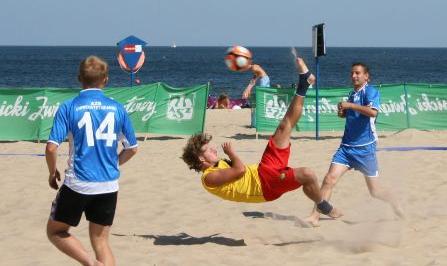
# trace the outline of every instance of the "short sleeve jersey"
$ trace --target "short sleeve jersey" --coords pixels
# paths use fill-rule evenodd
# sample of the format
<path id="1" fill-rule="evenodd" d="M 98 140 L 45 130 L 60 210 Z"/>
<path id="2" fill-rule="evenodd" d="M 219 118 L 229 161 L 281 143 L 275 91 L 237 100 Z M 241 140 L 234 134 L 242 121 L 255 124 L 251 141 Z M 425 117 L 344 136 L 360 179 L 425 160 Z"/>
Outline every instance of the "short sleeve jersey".
<path id="1" fill-rule="evenodd" d="M 375 126 L 376 117 L 369 117 L 350 109 L 346 111 L 346 120 L 345 129 L 342 141 L 342 145 L 351 146 L 362 146 L 374 143 L 377 139 L 376 129 Z M 379 111 L 380 103 L 380 96 L 379 91 L 374 87 L 366 84 L 357 91 L 354 90 L 349 93 L 348 102 L 363 106 L 369 106 Z"/>
<path id="2" fill-rule="evenodd" d="M 220 160 L 216 166 L 207 168 L 203 173 L 201 178 L 203 187 L 210 193 L 215 195 L 223 199 L 231 201 L 253 203 L 262 202 L 266 201 L 263 195 L 261 183 L 259 177 L 257 164 L 247 165 L 245 167 L 246 171 L 240 178 L 232 182 L 229 182 L 217 187 L 208 187 L 205 182 L 205 179 L 208 174 L 214 171 L 230 168 L 230 166 L 226 160 Z"/>
<path id="3" fill-rule="evenodd" d="M 87 194 L 95 194 L 113 192 L 118 190 L 119 166 L 117 148 L 121 140 L 125 148 L 132 148 L 137 146 L 137 142 L 130 118 L 122 105 L 114 100 L 106 97 L 101 89 L 87 89 L 80 92 L 79 96 L 65 102 L 58 108 L 48 141 L 60 145 L 68 136 L 70 141 L 70 152 L 69 167 L 66 172 L 65 184 L 77 192 Z"/>

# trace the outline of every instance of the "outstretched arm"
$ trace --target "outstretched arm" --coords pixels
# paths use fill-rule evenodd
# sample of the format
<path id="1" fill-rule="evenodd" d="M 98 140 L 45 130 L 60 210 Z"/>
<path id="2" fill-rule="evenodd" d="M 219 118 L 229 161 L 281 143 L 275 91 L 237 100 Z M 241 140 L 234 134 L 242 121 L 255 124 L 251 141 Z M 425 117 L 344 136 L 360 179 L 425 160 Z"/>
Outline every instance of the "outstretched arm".
<path id="1" fill-rule="evenodd" d="M 206 175 L 205 180 L 205 184 L 210 187 L 217 187 L 222 185 L 226 183 L 234 181 L 242 177 L 245 172 L 245 166 L 241 160 L 234 151 L 230 143 L 226 141 L 222 146 L 224 153 L 228 155 L 229 158 L 232 162 L 232 166 L 229 168 L 215 171 L 210 173 Z"/>
<path id="2" fill-rule="evenodd" d="M 371 117 L 376 117 L 378 113 L 378 110 L 373 108 L 369 106 L 364 106 L 356 104 L 349 102 L 340 102 L 338 105 L 338 109 L 342 111 L 345 110 L 350 109 L 358 112 L 366 116 Z"/>
<path id="3" fill-rule="evenodd" d="M 256 82 L 258 78 L 257 76 L 254 76 L 250 81 L 248 85 L 244 91 L 242 95 L 242 99 L 248 99 L 251 94 L 251 92 L 256 83 Z"/>

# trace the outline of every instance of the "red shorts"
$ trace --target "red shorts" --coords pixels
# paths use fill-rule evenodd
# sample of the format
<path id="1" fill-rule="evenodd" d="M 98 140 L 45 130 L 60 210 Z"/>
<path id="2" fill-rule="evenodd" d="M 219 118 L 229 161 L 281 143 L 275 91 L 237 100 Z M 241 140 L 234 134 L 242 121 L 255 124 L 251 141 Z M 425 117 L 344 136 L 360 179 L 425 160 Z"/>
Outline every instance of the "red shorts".
<path id="1" fill-rule="evenodd" d="M 290 154 L 290 143 L 287 148 L 281 149 L 274 144 L 272 137 L 270 137 L 268 144 L 264 152 L 259 165 L 258 170 L 264 197 L 268 202 L 276 199 L 286 192 L 294 190 L 302 186 L 299 182 L 295 180 L 293 168 L 288 167 L 288 162 Z"/>

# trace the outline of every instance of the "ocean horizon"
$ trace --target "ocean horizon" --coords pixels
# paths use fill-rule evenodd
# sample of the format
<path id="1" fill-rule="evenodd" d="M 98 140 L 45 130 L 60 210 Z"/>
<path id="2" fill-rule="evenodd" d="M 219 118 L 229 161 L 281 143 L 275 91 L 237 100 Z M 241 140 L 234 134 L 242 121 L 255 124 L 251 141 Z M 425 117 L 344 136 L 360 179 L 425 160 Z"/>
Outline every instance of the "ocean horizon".
<path id="1" fill-rule="evenodd" d="M 320 58 L 320 87 L 343 87 L 350 86 L 350 67 L 353 62 L 364 62 L 370 67 L 373 84 L 421 83 L 432 84 L 447 84 L 447 48 L 419 47 L 327 47 L 327 55 Z M 110 65 L 109 87 L 125 87 L 130 86 L 129 74 L 121 70 L 116 60 L 117 46 L 17 46 L 1 45 L 0 50 L 0 88 L 20 88 L 41 87 L 78 88 L 77 73 L 80 61 L 88 55 L 97 55 L 104 58 Z M 215 95 L 225 92 L 234 98 L 238 98 L 248 83 L 252 75 L 250 72 L 239 73 L 229 71 L 224 64 L 224 58 L 227 46 L 187 46 L 177 45 L 176 49 L 166 46 L 148 46 L 144 48 L 146 55 L 145 65 L 136 75 L 142 84 L 162 82 L 174 87 L 189 87 L 210 82 L 213 86 L 210 94 Z M 278 84 L 284 87 L 289 87 L 297 81 L 293 57 L 290 52 L 290 47 L 276 47 L 246 46 L 253 52 L 254 62 L 260 64 L 269 75 L 273 85 Z M 297 47 L 298 52 L 306 61 L 315 73 L 315 65 L 311 47 Z"/>

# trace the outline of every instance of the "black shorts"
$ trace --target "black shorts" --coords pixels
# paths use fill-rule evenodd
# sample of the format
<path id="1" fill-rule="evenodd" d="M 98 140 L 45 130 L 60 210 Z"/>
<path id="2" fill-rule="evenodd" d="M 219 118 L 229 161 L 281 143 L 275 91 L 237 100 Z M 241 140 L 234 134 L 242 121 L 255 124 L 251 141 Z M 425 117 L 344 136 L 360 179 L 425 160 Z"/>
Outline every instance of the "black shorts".
<path id="1" fill-rule="evenodd" d="M 55 199 L 52 204 L 50 219 L 65 223 L 71 226 L 77 226 L 79 223 L 84 211 L 87 220 L 96 224 L 107 226 L 112 225 L 114 218 L 117 200 L 117 196 L 118 192 L 92 195 L 82 194 L 74 191 L 65 185 L 63 185 L 60 189 Z"/>

